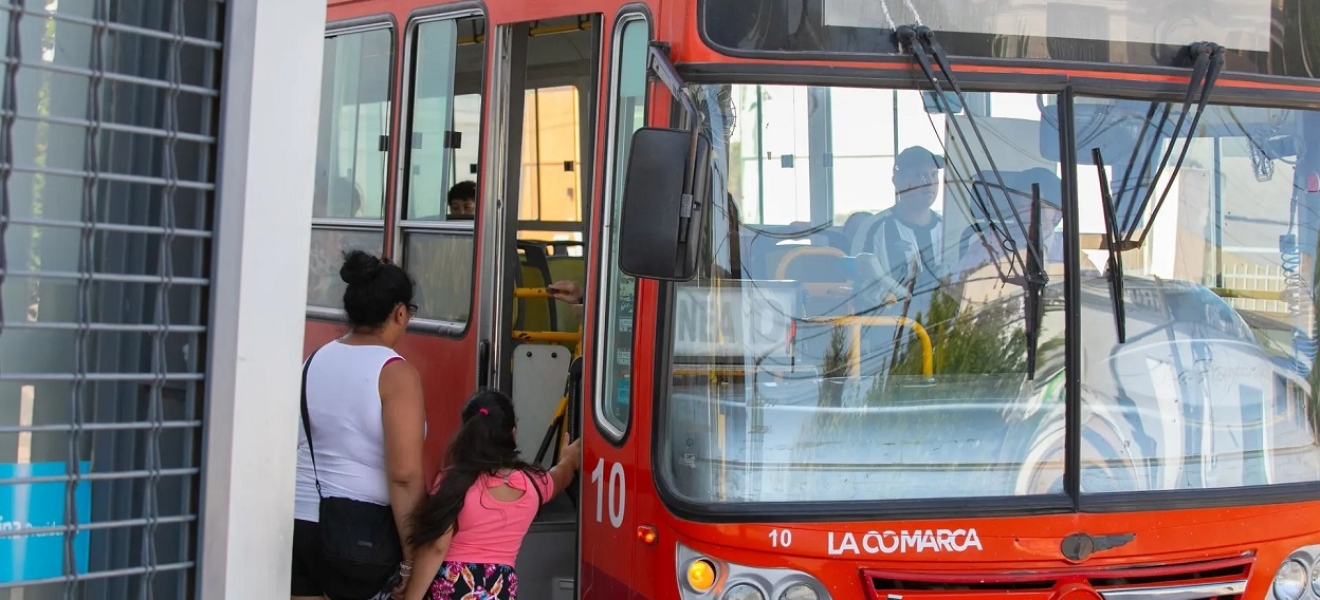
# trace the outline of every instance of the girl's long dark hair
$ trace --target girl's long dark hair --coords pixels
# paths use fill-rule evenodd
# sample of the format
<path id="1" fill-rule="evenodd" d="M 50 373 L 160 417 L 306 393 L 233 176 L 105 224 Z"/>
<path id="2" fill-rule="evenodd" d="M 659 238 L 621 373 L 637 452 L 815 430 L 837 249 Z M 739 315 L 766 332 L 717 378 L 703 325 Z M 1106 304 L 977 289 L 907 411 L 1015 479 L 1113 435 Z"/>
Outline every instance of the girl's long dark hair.
<path id="1" fill-rule="evenodd" d="M 514 434 L 516 419 L 512 402 L 506 395 L 497 390 L 478 391 L 466 403 L 461 414 L 462 422 L 448 448 L 443 475 L 437 490 L 418 505 L 412 516 L 413 531 L 408 543 L 416 549 L 440 539 L 452 526 L 457 532 L 457 518 L 464 505 L 466 494 L 482 474 L 495 475 L 504 470 L 520 470 L 532 480 L 533 489 L 526 493 L 540 493 L 534 486 L 545 477 L 545 469 L 521 460 Z"/>

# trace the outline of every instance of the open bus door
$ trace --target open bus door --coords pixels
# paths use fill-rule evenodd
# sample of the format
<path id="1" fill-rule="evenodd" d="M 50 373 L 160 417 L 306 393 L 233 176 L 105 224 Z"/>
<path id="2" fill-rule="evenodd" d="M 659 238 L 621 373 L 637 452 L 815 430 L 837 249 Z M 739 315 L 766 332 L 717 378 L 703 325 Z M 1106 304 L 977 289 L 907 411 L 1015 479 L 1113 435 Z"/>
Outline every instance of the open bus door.
<path id="1" fill-rule="evenodd" d="M 649 487 L 650 401 L 633 391 L 637 379 L 647 377 L 654 364 L 646 358 L 652 345 L 645 335 L 635 347 L 639 281 L 620 270 L 620 220 L 623 198 L 623 174 L 627 171 L 634 136 L 648 119 L 648 57 L 655 27 L 650 10 L 640 4 L 631 4 L 615 15 L 611 15 L 602 30 L 609 36 L 603 64 L 608 74 L 601 109 L 607 118 L 602 122 L 599 167 L 604 174 L 596 222 L 600 224 L 592 263 L 599 266 L 591 297 L 584 390 L 583 417 L 583 464 L 581 474 L 579 589 L 583 598 L 644 598 L 646 570 L 634 566 L 646 563 L 642 543 L 646 543 L 639 518 L 656 499 L 637 493 Z"/>
<path id="2" fill-rule="evenodd" d="M 491 112 L 493 128 L 502 139 L 490 138 L 504 152 L 503 167 L 490 173 L 498 179 L 493 193 L 504 202 L 484 227 L 483 270 L 493 278 L 481 288 L 486 304 L 482 336 L 493 357 L 480 376 L 486 383 L 511 394 L 519 417 L 518 443 L 526 458 L 548 468 L 558 461 L 562 439 L 581 437 L 584 422 L 591 431 L 590 418 L 581 414 L 587 359 L 582 358 L 592 331 L 590 313 L 580 314 L 549 296 L 547 285 L 568 280 L 588 289 L 588 263 L 593 245 L 590 213 L 595 183 L 595 128 L 601 77 L 601 53 L 609 27 L 601 14 L 538 15 L 536 20 L 495 26 L 491 42 L 506 50 L 495 57 L 496 69 L 508 74 L 506 82 L 496 83 L 495 95 L 509 98 L 506 104 Z M 599 592 L 589 568 L 579 580 L 579 535 L 590 541 L 585 548 L 609 548 L 612 576 L 626 578 L 631 557 L 620 543 L 597 544 L 594 500 L 585 491 L 594 461 L 599 459 L 598 437 L 590 434 L 584 440 L 584 466 L 577 482 L 542 508 L 525 539 L 516 565 L 522 582 L 520 596 L 534 600 L 565 600 Z"/>

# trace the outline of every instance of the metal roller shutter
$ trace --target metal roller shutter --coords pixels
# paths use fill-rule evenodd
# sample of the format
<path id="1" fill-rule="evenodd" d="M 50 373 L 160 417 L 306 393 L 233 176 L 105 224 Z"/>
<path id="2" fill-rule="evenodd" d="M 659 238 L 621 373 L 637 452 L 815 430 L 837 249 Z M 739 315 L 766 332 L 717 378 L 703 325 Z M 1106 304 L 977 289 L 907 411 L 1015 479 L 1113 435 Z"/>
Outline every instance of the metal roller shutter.
<path id="1" fill-rule="evenodd" d="M 0 43 L 5 49 L 0 99 L 0 598 L 187 598 L 193 595 L 195 572 L 208 297 L 224 4 L 213 0 L 0 0 Z"/>

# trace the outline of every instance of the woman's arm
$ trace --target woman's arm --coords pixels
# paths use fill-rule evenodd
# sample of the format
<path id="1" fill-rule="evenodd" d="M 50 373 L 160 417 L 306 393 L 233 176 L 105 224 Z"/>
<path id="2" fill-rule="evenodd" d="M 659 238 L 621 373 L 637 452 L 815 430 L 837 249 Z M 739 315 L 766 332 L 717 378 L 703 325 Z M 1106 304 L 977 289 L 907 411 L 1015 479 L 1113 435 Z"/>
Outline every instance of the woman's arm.
<path id="1" fill-rule="evenodd" d="M 407 584 L 404 600 L 426 600 L 426 594 L 444 562 L 453 534 L 452 526 L 444 535 L 416 552 L 414 559 L 413 573 Z"/>
<path id="2" fill-rule="evenodd" d="M 379 385 L 382 403 L 382 415 L 385 443 L 385 457 L 391 506 L 403 545 L 406 560 L 411 558 L 411 549 L 407 541 L 411 535 L 410 515 L 425 493 L 423 459 L 425 414 L 421 378 L 415 367 L 406 361 L 396 360 L 385 366 L 382 371 Z"/>
<path id="3" fill-rule="evenodd" d="M 570 485 L 575 474 L 581 468 L 581 441 L 580 438 L 562 449 L 560 462 L 548 471 L 553 484 L 553 488 L 550 497 L 556 495 Z"/>

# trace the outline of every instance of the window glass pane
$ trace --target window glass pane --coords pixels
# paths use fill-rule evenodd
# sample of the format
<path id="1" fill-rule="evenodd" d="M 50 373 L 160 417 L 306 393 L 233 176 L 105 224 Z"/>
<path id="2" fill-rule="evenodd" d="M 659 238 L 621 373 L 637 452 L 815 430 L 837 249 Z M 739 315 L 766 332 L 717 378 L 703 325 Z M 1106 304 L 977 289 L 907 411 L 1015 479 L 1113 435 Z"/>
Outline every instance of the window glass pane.
<path id="1" fill-rule="evenodd" d="M 479 175 L 480 163 L 479 153 L 482 100 L 480 93 L 458 94 L 454 99 L 454 116 L 453 129 L 458 133 L 453 150 L 449 180 L 453 182 L 475 181 Z M 473 65 L 462 60 L 467 57 L 469 46 L 460 46 L 458 65 L 461 71 L 465 67 L 480 69 L 480 55 L 475 57 L 477 64 Z M 461 74 L 456 86 L 464 85 L 469 78 Z M 479 75 L 474 82 L 466 85 L 480 85 Z"/>
<path id="2" fill-rule="evenodd" d="M 477 214 L 477 179 L 481 168 L 479 155 L 484 65 L 484 20 L 479 17 L 423 23 L 416 30 L 407 151 L 406 212 L 408 220 L 456 222 L 442 230 L 416 230 L 405 223 L 399 232 L 404 246 L 400 263 L 416 279 L 417 318 L 465 324 L 470 319 L 474 261 L 472 226 Z"/>
<path id="3" fill-rule="evenodd" d="M 598 392 L 597 416 L 620 435 L 627 430 L 631 411 L 631 358 L 636 287 L 636 280 L 622 273 L 618 268 L 617 260 L 618 240 L 616 234 L 629 149 L 633 133 L 644 124 L 646 100 L 646 69 L 648 48 L 649 26 L 645 20 L 637 19 L 627 23 L 622 29 L 619 47 L 617 96 L 614 100 L 615 126 L 613 145 L 613 186 L 606 191 L 610 217 L 603 230 L 610 250 L 606 253 L 608 264 L 602 271 L 602 322 L 606 324 L 602 334 L 604 351 L 599 354 L 600 377 L 603 384 Z"/>
<path id="4" fill-rule="evenodd" d="M 695 281 L 674 286 L 672 367 L 661 450 L 667 454 L 662 476 L 682 496 L 696 502 L 847 501 L 1062 494 L 1065 365 L 1064 268 L 1062 259 L 1060 163 L 1043 153 L 1038 140 L 1058 138 L 1053 107 L 1041 112 L 1036 94 L 969 93 L 966 107 L 952 119 L 928 112 L 924 95 L 915 91 L 735 85 L 697 87 L 698 102 L 711 125 L 715 174 L 708 248 Z M 982 149 L 972 129 L 973 119 L 989 149 Z"/>
<path id="5" fill-rule="evenodd" d="M 342 296 L 346 286 L 338 274 L 343 262 L 343 253 L 352 250 L 363 250 L 377 255 L 381 253 L 383 245 L 383 235 L 380 231 L 314 228 L 311 233 L 310 258 L 308 280 L 308 305 L 342 310 Z"/>
<path id="6" fill-rule="evenodd" d="M 1320 445 L 1314 384 L 1317 225 L 1320 224 L 1320 158 L 1304 149 L 1320 144 L 1320 113 L 1296 110 L 1208 106 L 1188 147 L 1188 155 L 1176 177 L 1170 173 L 1184 142 L 1172 140 L 1181 103 L 1173 105 L 1168 122 L 1159 124 L 1165 106 L 1159 102 L 1144 140 L 1137 135 L 1146 123 L 1150 103 L 1078 99 L 1079 156 L 1089 158 L 1093 147 L 1101 147 L 1120 239 L 1131 239 L 1139 246 L 1121 253 L 1125 341 L 1119 341 L 1110 280 L 1094 274 L 1082 282 L 1083 421 L 1082 491 L 1095 493 L 1149 490 L 1208 489 L 1310 482 L 1320 479 Z M 1083 253 L 1108 270 L 1112 268 L 1103 238 L 1106 229 L 1098 166 L 1079 166 L 1079 193 Z M 1157 180 L 1163 152 L 1174 143 L 1173 158 Z"/>
<path id="7" fill-rule="evenodd" d="M 580 222 L 582 218 L 581 151 L 581 108 L 578 89 L 572 85 L 528 90 L 526 96 L 522 167 L 523 171 L 521 201 L 519 207 L 519 220 L 527 221 Z"/>
<path id="8" fill-rule="evenodd" d="M 459 25 L 454 19 L 424 23 L 417 27 L 415 47 L 416 57 L 412 80 L 411 117 L 409 132 L 407 184 L 408 218 L 422 220 L 447 220 L 450 213 L 447 201 L 449 189 L 457 182 L 450 179 L 455 169 L 450 159 L 455 154 L 450 147 L 461 141 L 461 145 L 477 144 L 477 138 L 459 134 L 452 126 L 455 121 L 454 83 L 455 79 L 455 57 Z M 475 210 L 475 202 L 469 205 L 460 203 L 455 206 L 454 217 L 471 217 Z"/>
<path id="9" fill-rule="evenodd" d="M 471 307 L 473 258 L 473 239 L 470 231 L 450 232 L 413 231 L 405 233 L 404 259 L 406 267 L 417 283 L 415 303 L 419 306 L 417 317 L 421 318 L 463 323 L 469 319 Z"/>
<path id="10" fill-rule="evenodd" d="M 387 154 L 382 148 L 381 140 L 388 134 L 391 110 L 392 30 L 381 29 L 326 38 L 313 217 L 319 218 L 348 218 L 383 219 Z"/>

